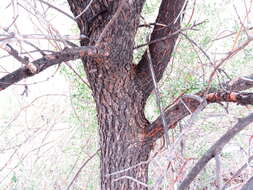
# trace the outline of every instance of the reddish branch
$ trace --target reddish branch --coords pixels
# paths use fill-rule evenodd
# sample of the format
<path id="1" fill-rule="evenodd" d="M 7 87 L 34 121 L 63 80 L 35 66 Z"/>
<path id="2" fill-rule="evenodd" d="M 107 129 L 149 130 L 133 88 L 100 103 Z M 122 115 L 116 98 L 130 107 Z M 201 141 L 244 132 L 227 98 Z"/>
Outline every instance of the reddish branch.
<path id="1" fill-rule="evenodd" d="M 216 63 L 216 64 L 212 72 L 209 77 L 208 81 L 208 85 L 207 89 L 208 91 L 211 85 L 211 83 L 218 70 L 224 63 L 235 55 L 242 50 L 247 46 L 253 41 L 253 38 L 249 37 L 248 36 L 248 40 L 247 40 L 238 47 L 229 52 L 228 53 L 226 56 Z"/>
<path id="2" fill-rule="evenodd" d="M 196 110 L 200 103 L 200 102 L 194 99 L 188 98 L 183 98 L 183 103 L 180 101 L 170 108 L 166 110 L 165 111 L 165 120 L 166 118 L 168 124 L 168 128 L 173 128 L 176 124 L 176 123 L 184 118 L 189 115 L 190 115 L 190 112 L 188 110 L 189 108 L 192 112 Z M 160 115 L 153 123 L 151 123 L 149 127 L 145 128 L 145 136 L 147 141 L 154 141 L 158 139 L 163 136 L 164 132 L 162 120 Z M 187 108 L 184 106 L 187 105 Z"/>
<path id="3" fill-rule="evenodd" d="M 253 93 L 237 92 L 234 91 L 239 91 L 248 89 L 253 87 L 252 79 L 253 75 L 242 78 L 247 78 L 251 80 L 245 80 L 240 77 L 227 83 L 225 88 L 230 90 L 230 92 L 225 92 L 219 91 L 210 93 L 205 97 L 208 103 L 234 102 L 240 105 L 253 105 Z M 165 111 L 165 118 L 167 121 L 169 128 L 173 128 L 176 124 L 179 121 L 191 114 L 188 109 L 190 109 L 192 113 L 196 110 L 200 103 L 199 101 L 192 99 L 188 97 L 181 98 L 182 101 L 178 100 L 174 105 Z M 153 141 L 161 137 L 164 133 L 162 121 L 160 115 L 154 122 L 150 124 L 150 126 L 146 128 L 146 140 L 148 141 L 152 140 Z M 203 94 L 202 92 L 197 94 Z"/>
<path id="4" fill-rule="evenodd" d="M 67 48 L 66 48 L 62 51 L 49 54 L 32 62 L 31 62 L 34 67 L 36 67 L 36 72 L 31 72 L 29 65 L 29 63 L 13 72 L 8 74 L 0 79 L 0 91 L 5 89 L 11 85 L 25 78 L 33 76 L 43 71 L 49 67 L 59 64 L 66 61 L 75 60 L 85 56 L 96 57 L 103 57 L 108 56 L 108 53 L 96 47 L 90 46 L 85 46 L 87 47 Z M 23 63 L 23 59 L 17 55 L 15 51 L 11 51 L 8 53 L 15 53 L 15 57 L 21 61 Z"/>
<path id="5" fill-rule="evenodd" d="M 253 74 L 250 75 L 246 77 L 240 77 L 236 78 L 233 80 L 229 81 L 226 85 L 226 90 L 231 91 L 241 91 L 246 90 L 253 87 Z"/>
<path id="6" fill-rule="evenodd" d="M 211 93 L 206 96 L 206 99 L 208 103 L 212 103 L 227 102 L 234 102 L 240 105 L 253 105 L 253 93 L 249 93 L 229 92 L 217 92 L 215 93 Z"/>

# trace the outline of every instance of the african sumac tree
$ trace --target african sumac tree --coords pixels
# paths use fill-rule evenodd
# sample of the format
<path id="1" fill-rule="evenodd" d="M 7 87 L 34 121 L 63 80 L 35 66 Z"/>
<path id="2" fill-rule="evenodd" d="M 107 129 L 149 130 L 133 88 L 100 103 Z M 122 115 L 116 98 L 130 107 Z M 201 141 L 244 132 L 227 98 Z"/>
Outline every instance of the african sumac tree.
<path id="1" fill-rule="evenodd" d="M 63 62 L 81 58 L 93 95 L 96 105 L 99 128 L 100 144 L 101 190 L 114 189 L 147 189 L 148 175 L 148 160 L 154 142 L 165 134 L 160 116 L 151 124 L 144 115 L 144 110 L 146 102 L 154 88 L 152 77 L 150 73 L 147 52 L 145 52 L 137 65 L 133 64 L 133 55 L 135 35 L 139 26 L 141 13 L 145 0 L 96 0 L 92 1 L 68 0 L 69 5 L 78 26 L 81 34 L 87 36 L 80 41 L 81 47 L 66 48 L 62 51 L 44 55 L 41 59 L 36 60 L 31 63 L 20 55 L 8 44 L 1 45 L 7 52 L 25 65 L 25 66 L 7 75 L 0 79 L 0 91 L 24 78 L 32 76 L 53 65 Z M 169 62 L 178 36 L 180 32 L 180 23 L 183 18 L 186 5 L 185 0 L 162 0 L 156 22 L 150 40 L 149 48 L 157 80 L 160 80 Z M 208 103 L 224 101 L 229 102 L 236 102 L 240 104 L 252 104 L 252 94 L 231 93 L 235 90 L 240 90 L 252 87 L 252 83 L 248 83 L 239 79 L 225 85 L 229 91 L 220 91 L 209 94 L 205 91 L 196 94 L 205 98 Z M 179 121 L 197 109 L 200 103 L 197 99 L 188 96 L 182 98 L 184 102 L 176 102 L 174 106 L 166 110 L 165 115 L 169 127 L 173 126 Z"/>
<path id="2" fill-rule="evenodd" d="M 152 141 L 146 143 L 146 129 L 150 124 L 144 115 L 144 107 L 147 99 L 153 89 L 152 80 L 149 70 L 147 56 L 145 53 L 142 59 L 137 66 L 133 65 L 133 55 L 135 34 L 138 28 L 141 11 L 145 0 L 138 1 L 111 1 L 103 2 L 95 1 L 92 5 L 95 11 L 86 11 L 77 21 L 81 33 L 89 36 L 90 40 L 85 40 L 81 41 L 81 46 L 94 45 L 107 51 L 109 55 L 106 59 L 96 60 L 89 58 L 83 60 L 86 73 L 93 92 L 94 99 L 95 99 L 98 116 L 100 140 L 101 152 L 101 189 L 146 189 L 146 187 L 133 181 L 133 180 L 125 178 L 115 181 L 122 176 L 129 176 L 143 183 L 147 183 L 148 179 L 148 164 L 143 164 L 126 171 L 120 174 L 110 176 L 111 173 L 125 169 L 145 161 L 148 159 L 152 146 Z M 163 0 L 161 4 L 158 17 L 155 22 L 171 26 L 165 27 L 156 26 L 152 35 L 151 40 L 163 37 L 179 29 L 180 25 L 180 13 L 183 8 L 184 0 L 172 1 Z M 158 78 L 160 79 L 165 68 L 169 61 L 177 36 L 177 34 L 171 38 L 154 44 L 150 47 L 156 73 L 159 73 Z M 82 10 L 86 7 L 88 2 L 73 1 L 69 0 L 69 4 L 74 15 L 78 16 Z"/>
<path id="3" fill-rule="evenodd" d="M 144 115 L 144 108 L 146 101 L 153 89 L 152 80 L 148 67 L 147 55 L 145 53 L 142 59 L 136 67 L 133 63 L 133 55 L 135 35 L 138 29 L 141 11 L 145 0 L 110 1 L 95 1 L 91 4 L 89 9 L 78 17 L 77 22 L 81 34 L 88 36 L 89 40 L 85 39 L 81 41 L 81 46 L 93 46 L 98 50 L 85 53 L 82 49 L 80 52 L 89 83 L 91 87 L 96 104 L 99 126 L 101 153 L 101 188 L 106 190 L 111 189 L 147 189 L 146 187 L 129 179 L 125 178 L 115 181 L 114 180 L 122 176 L 129 176 L 143 183 L 147 183 L 148 179 L 148 164 L 142 164 L 123 173 L 110 176 L 111 173 L 125 169 L 145 161 L 148 159 L 152 146 L 152 141 L 147 141 L 146 138 L 147 129 L 150 124 Z M 161 4 L 157 22 L 167 26 L 167 27 L 156 26 L 150 40 L 158 39 L 179 30 L 184 0 L 173 1 L 171 0 L 163 0 Z M 160 74 L 156 77 L 160 79 L 169 61 L 177 36 L 177 34 L 172 37 L 154 44 L 150 46 L 155 72 Z M 72 52 L 67 55 L 66 61 L 73 59 L 72 50 L 66 49 L 62 54 L 46 56 L 39 60 L 34 62 L 37 73 L 45 69 L 50 64 L 56 64 L 64 61 L 64 52 Z M 5 88 L 13 82 L 10 81 L 16 82 L 13 76 L 20 79 L 33 74 L 27 66 L 5 77 L 1 81 L 1 89 Z M 88 5 L 89 1 L 69 0 L 69 4 L 74 16 L 78 16 Z M 93 58 L 84 56 L 88 54 L 92 55 L 99 54 L 100 51 L 104 52 L 104 56 Z"/>

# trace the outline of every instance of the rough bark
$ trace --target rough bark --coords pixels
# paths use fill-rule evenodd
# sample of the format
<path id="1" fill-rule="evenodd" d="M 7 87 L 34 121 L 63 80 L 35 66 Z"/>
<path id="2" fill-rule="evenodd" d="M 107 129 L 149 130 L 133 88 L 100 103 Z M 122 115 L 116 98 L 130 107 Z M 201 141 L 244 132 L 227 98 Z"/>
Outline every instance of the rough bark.
<path id="1" fill-rule="evenodd" d="M 144 107 L 143 94 L 134 81 L 135 76 L 132 65 L 132 56 L 134 45 L 134 37 L 138 26 L 140 13 L 145 0 L 140 1 L 103 1 L 107 3 L 95 1 L 91 8 L 96 8 L 97 12 L 102 12 L 102 7 L 106 7 L 106 11 L 95 18 L 91 21 L 84 23 L 90 15 L 84 15 L 78 24 L 81 32 L 89 36 L 90 40 L 81 42 L 81 45 L 95 45 L 105 49 L 110 53 L 105 61 L 100 62 L 99 60 L 83 59 L 84 65 L 93 94 L 95 100 L 98 117 L 101 152 L 101 189 L 105 190 L 114 189 L 148 189 L 140 183 L 147 183 L 148 177 L 148 165 L 146 164 L 133 168 L 117 175 L 110 175 L 111 173 L 126 169 L 148 159 L 151 148 L 149 144 L 144 144 L 143 141 L 144 128 L 148 126 L 149 122 L 144 118 Z M 78 15 L 76 7 L 79 1 L 68 0 L 74 15 Z"/>
<path id="2" fill-rule="evenodd" d="M 156 22 L 160 24 L 166 25 L 166 27 L 160 26 L 161 25 L 156 25 L 151 35 L 151 41 L 159 39 L 168 36 L 176 31 L 180 29 L 180 23 L 182 19 L 185 2 L 185 0 L 163 0 L 161 4 Z M 175 35 L 165 39 L 149 45 L 150 53 L 152 58 L 152 62 L 154 66 L 154 70 L 156 74 L 157 80 L 158 81 L 160 80 L 170 60 L 178 35 L 179 34 L 175 34 Z M 147 52 L 145 52 L 137 67 L 136 72 L 138 73 L 137 78 L 138 82 L 140 82 L 143 90 L 145 93 L 147 99 L 150 94 L 154 88 L 153 83 L 152 85 L 151 75 L 149 71 L 148 63 Z"/>
<path id="3" fill-rule="evenodd" d="M 84 65 L 96 104 L 98 116 L 101 153 L 101 189 L 146 189 L 148 188 L 140 183 L 146 184 L 148 179 L 148 164 L 143 164 L 128 170 L 126 169 L 147 160 L 151 149 L 152 142 L 163 135 L 163 128 L 159 118 L 151 126 L 144 116 L 144 107 L 147 99 L 153 89 L 152 78 L 150 74 L 146 52 L 137 66 L 133 66 L 132 61 L 132 56 L 134 45 L 134 37 L 138 26 L 140 13 L 145 0 L 139 0 L 105 1 L 99 0 L 93 2 L 90 9 L 77 20 L 78 25 L 81 33 L 89 36 L 89 40 L 85 40 L 81 41 L 81 45 L 95 45 L 109 52 L 109 55 L 106 61 L 93 60 L 89 58 L 83 60 Z M 155 26 L 151 36 L 151 40 L 155 40 L 167 36 L 180 29 L 180 22 L 183 15 L 185 0 L 162 0 L 158 16 L 156 22 L 166 25 L 167 27 Z M 166 39 L 150 45 L 150 51 L 157 79 L 159 81 L 170 59 L 177 38 L 177 34 Z M 167 119 L 171 118 L 169 125 L 171 126 L 189 114 L 189 112 L 184 105 L 179 103 L 168 111 L 166 115 Z M 88 2 L 80 3 L 82 1 L 72 0 L 68 0 L 72 11 L 76 17 L 84 9 Z M 191 99 L 184 99 L 186 103 L 193 112 L 200 104 L 195 100 Z M 109 175 L 120 170 L 124 170 L 124 172 L 114 175 Z"/>
<path id="4" fill-rule="evenodd" d="M 101 62 L 88 58 L 83 60 L 84 65 L 96 104 L 98 116 L 101 152 L 101 188 L 106 190 L 113 189 L 146 189 L 148 188 L 135 180 L 147 184 L 148 176 L 148 165 L 142 165 L 117 175 L 108 175 L 108 174 L 122 170 L 139 163 L 147 160 L 151 149 L 150 143 L 144 142 L 145 130 L 149 124 L 144 115 L 144 110 L 145 102 L 150 92 L 144 89 L 152 82 L 151 78 L 142 79 L 142 75 L 150 72 L 144 69 L 148 65 L 141 62 L 137 68 L 132 64 L 132 59 L 134 44 L 134 39 L 139 23 L 140 14 L 145 0 L 134 0 L 108 1 L 97 0 L 92 3 L 89 10 L 78 19 L 77 22 L 81 33 L 89 36 L 89 41 L 85 40 L 81 41 L 81 45 L 96 45 L 110 53 L 106 60 Z M 164 24 L 169 24 L 174 21 L 181 9 L 184 0 L 163 0 L 161 6 L 159 15 L 157 21 Z M 154 54 L 154 47 L 159 47 L 162 52 L 161 62 L 155 71 L 165 69 L 176 40 L 176 36 L 171 40 L 166 40 L 158 45 L 152 47 L 152 54 Z M 77 16 L 85 7 L 89 1 L 68 0 L 69 4 L 74 15 Z M 158 38 L 169 34 L 176 29 L 174 25 L 169 28 L 155 28 L 151 38 Z M 175 22 L 178 30 L 180 21 Z M 160 58 L 156 55 L 155 59 L 156 61 Z M 127 178 L 121 176 L 129 176 Z"/>
<path id="5" fill-rule="evenodd" d="M 76 19 L 81 34 L 84 34 L 90 38 L 81 40 L 81 45 L 101 49 L 106 53 L 106 57 L 95 56 L 95 58 L 83 57 L 83 53 L 77 55 L 82 57 L 84 67 L 96 104 L 99 129 L 101 152 L 101 190 L 142 189 L 147 189 L 148 175 L 148 165 L 146 162 L 152 148 L 152 142 L 161 137 L 164 133 L 160 117 L 154 122 L 151 125 L 144 115 L 144 108 L 148 97 L 153 89 L 152 78 L 148 69 L 148 63 L 146 52 L 137 66 L 132 64 L 132 57 L 134 45 L 134 39 L 139 23 L 140 14 L 145 0 L 94 0 L 86 11 L 80 15 L 86 8 L 90 1 L 86 0 L 68 0 L 69 5 Z M 183 15 L 185 0 L 162 0 L 158 16 L 156 22 L 166 25 L 167 27 L 155 26 L 151 36 L 151 40 L 155 40 L 168 36 L 172 33 L 180 29 L 180 22 Z M 177 34 L 150 45 L 150 51 L 157 79 L 159 81 L 170 59 L 177 38 Z M 166 110 L 166 118 L 169 122 L 170 128 L 178 121 L 190 114 L 184 104 L 178 102 L 172 107 Z M 243 101 L 244 105 L 247 98 L 252 102 L 252 94 L 247 94 L 233 96 L 215 93 L 210 96 L 210 102 L 224 101 L 228 100 L 234 102 Z M 62 56 L 55 57 L 53 54 L 48 60 L 44 58 L 39 59 L 38 65 L 35 61 L 34 63 L 39 66 L 38 72 L 50 66 L 65 61 L 71 58 Z M 32 75 L 26 67 L 26 70 L 18 70 L 7 77 L 9 81 L 19 75 L 15 82 Z M 199 102 L 190 98 L 183 98 L 185 104 L 193 111 L 199 106 Z M 124 171 L 113 175 L 109 175 L 122 170 Z M 248 82 L 247 85 L 253 86 L 252 82 Z"/>

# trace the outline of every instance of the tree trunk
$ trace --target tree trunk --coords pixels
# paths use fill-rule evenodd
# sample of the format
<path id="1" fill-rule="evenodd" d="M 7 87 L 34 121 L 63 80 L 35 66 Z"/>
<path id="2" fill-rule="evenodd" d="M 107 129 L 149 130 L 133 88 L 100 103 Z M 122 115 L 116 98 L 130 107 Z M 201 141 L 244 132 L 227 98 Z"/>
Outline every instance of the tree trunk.
<path id="1" fill-rule="evenodd" d="M 134 189 L 148 189 L 140 183 L 146 184 L 148 179 L 148 165 L 144 164 L 130 169 L 117 175 L 109 175 L 111 174 L 123 170 L 147 160 L 150 152 L 151 148 L 148 144 L 144 144 L 144 128 L 148 126 L 149 122 L 145 119 L 144 112 L 144 104 L 145 104 L 142 92 L 134 82 L 135 75 L 134 72 L 134 67 L 127 67 L 132 60 L 130 54 L 121 51 L 121 49 L 115 49 L 113 56 L 121 57 L 119 62 L 117 57 L 115 61 L 108 63 L 111 65 L 126 65 L 123 67 L 118 67 L 114 70 L 111 66 L 109 70 L 106 67 L 107 63 L 99 63 L 102 64 L 96 67 L 88 61 L 86 67 L 88 71 L 96 70 L 96 72 L 88 72 L 90 85 L 91 85 L 96 105 L 98 116 L 99 129 L 101 152 L 101 190 Z"/>
<path id="2" fill-rule="evenodd" d="M 95 93 L 98 116 L 100 140 L 101 152 L 101 187 L 105 190 L 114 189 L 112 190 L 121 189 L 147 189 L 142 183 L 147 184 L 148 178 L 148 164 L 143 164 L 137 167 L 129 168 L 144 161 L 147 161 L 151 148 L 148 144 L 143 144 L 144 136 L 144 127 L 148 126 L 148 121 L 144 118 L 143 109 L 143 103 L 139 97 L 140 95 L 131 84 L 129 78 L 124 75 L 121 76 L 116 73 L 105 80 L 104 86 L 100 92 Z M 109 175 L 122 170 L 126 170 L 126 171 L 116 175 Z M 135 182 L 136 179 L 141 183 Z"/>
<path id="3" fill-rule="evenodd" d="M 0 79 L 0 91 L 21 80 L 39 73 L 49 67 L 67 61 L 82 58 L 83 64 L 96 104 L 99 128 L 101 155 L 101 190 L 148 189 L 148 165 L 147 161 L 152 148 L 152 143 L 165 134 L 164 128 L 160 115 L 151 125 L 144 115 L 144 108 L 147 99 L 154 89 L 153 81 L 149 69 L 147 51 L 143 54 L 142 58 L 137 65 L 132 64 L 134 45 L 134 39 L 139 23 L 140 14 L 145 0 L 67 0 L 77 23 L 81 34 L 87 35 L 86 39 L 81 40 L 82 47 L 66 48 L 60 52 L 45 55 L 41 58 L 33 61 L 31 65 L 27 64 L 27 60 L 20 56 L 17 51 L 8 44 L 6 45 L 8 53 L 26 65 Z M 159 12 L 155 24 L 148 47 L 151 57 L 157 81 L 161 79 L 162 75 L 170 60 L 180 29 L 180 22 L 183 17 L 187 0 L 161 0 Z M 225 85 L 232 92 L 223 91 L 211 93 L 204 97 L 208 103 L 217 102 L 236 102 L 242 105 L 253 104 L 252 93 L 236 93 L 231 90 L 244 90 L 253 87 L 247 80 L 240 78 L 236 81 L 232 81 Z M 200 102 L 194 98 L 182 97 L 183 103 L 179 101 L 165 111 L 165 118 L 169 126 L 171 127 L 198 108 Z M 249 40 L 244 44 L 249 44 Z"/>
<path id="4" fill-rule="evenodd" d="M 95 8 L 93 13 L 86 12 L 77 22 L 82 33 L 89 35 L 90 41 L 81 41 L 81 45 L 94 45 L 98 44 L 109 51 L 110 54 L 107 60 L 95 60 L 88 58 L 83 59 L 84 67 L 95 99 L 98 116 L 100 142 L 101 150 L 101 190 L 143 189 L 147 189 L 146 185 L 148 180 L 148 164 L 142 164 L 135 167 L 131 167 L 147 160 L 152 147 L 148 143 L 144 143 L 144 130 L 149 124 L 144 115 L 144 97 L 142 92 L 135 82 L 135 68 L 132 63 L 132 58 L 134 43 L 134 38 L 139 22 L 139 17 L 144 1 L 144 0 L 131 3 L 127 1 L 108 1 L 108 7 L 104 7 L 98 2 L 94 1 L 93 8 Z M 69 0 L 70 7 L 74 15 L 78 15 L 77 7 L 81 6 L 85 9 L 85 5 L 79 4 L 79 1 Z M 83 22 L 89 18 L 94 18 L 92 24 L 88 22 Z M 109 175 L 122 170 L 126 170 L 116 175 Z M 100 10 L 106 9 L 105 12 Z"/>
<path id="5" fill-rule="evenodd" d="M 146 54 L 138 67 L 132 63 L 133 59 L 134 39 L 139 23 L 140 14 L 145 0 L 94 0 L 89 9 L 80 16 L 77 21 L 81 34 L 87 35 L 90 39 L 81 41 L 81 46 L 96 46 L 107 51 L 110 55 L 104 60 L 88 58 L 83 58 L 84 68 L 95 99 L 99 126 L 99 131 L 101 151 L 101 190 L 110 190 L 147 189 L 148 175 L 148 164 L 144 161 L 147 161 L 152 148 L 151 141 L 146 140 L 147 127 L 151 125 L 144 115 L 144 109 L 147 98 L 150 94 L 153 88 L 151 76 L 149 73 L 147 59 L 145 59 Z M 180 23 L 180 19 L 174 20 L 180 12 L 184 4 L 184 0 L 163 0 L 161 4 L 160 11 L 156 22 L 171 26 L 166 28 L 155 27 L 155 32 L 153 32 L 152 39 L 163 37 L 174 31 L 179 29 Z M 151 53 L 154 61 L 155 71 L 159 73 L 159 79 L 161 78 L 163 71 L 168 63 L 177 35 L 157 43 L 151 47 Z M 67 0 L 74 15 L 77 16 L 85 9 L 90 1 Z M 155 56 L 156 49 L 161 57 Z"/>

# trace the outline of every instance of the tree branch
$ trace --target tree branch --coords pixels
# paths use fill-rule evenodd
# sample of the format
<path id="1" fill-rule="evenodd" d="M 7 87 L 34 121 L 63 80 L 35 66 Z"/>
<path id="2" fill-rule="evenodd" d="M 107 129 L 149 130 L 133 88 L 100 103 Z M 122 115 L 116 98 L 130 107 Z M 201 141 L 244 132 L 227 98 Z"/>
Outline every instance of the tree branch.
<path id="1" fill-rule="evenodd" d="M 215 93 L 209 93 L 206 97 L 208 103 L 213 103 L 228 102 L 232 102 L 236 103 L 240 105 L 253 105 L 253 93 L 249 93 L 241 92 L 243 93 L 235 92 L 217 92 Z"/>
<path id="2" fill-rule="evenodd" d="M 202 156 L 191 170 L 184 179 L 182 183 L 179 185 L 178 190 L 184 190 L 188 188 L 191 183 L 200 172 L 213 157 L 218 153 L 220 153 L 224 146 L 237 134 L 242 130 L 248 126 L 249 124 L 253 122 L 253 112 L 246 117 L 242 119 L 239 119 L 236 125 L 232 128 L 227 131 L 208 151 Z"/>
<path id="3" fill-rule="evenodd" d="M 43 0 L 38 0 L 42 3 L 45 4 L 51 8 L 52 8 L 61 13 L 69 18 L 73 20 L 75 20 L 75 18 L 74 18 L 70 15 L 62 10 L 51 4 Z"/>
<path id="4" fill-rule="evenodd" d="M 104 58 L 108 56 L 109 54 L 103 50 L 96 48 L 98 47 L 92 46 L 83 46 L 85 47 L 70 48 L 66 48 L 62 51 L 49 54 L 30 63 L 33 65 L 35 72 L 31 72 L 31 68 L 29 67 L 29 63 L 13 72 L 8 74 L 0 79 L 0 91 L 4 90 L 5 89 L 11 85 L 25 78 L 30 77 L 43 71 L 49 67 L 59 64 L 66 61 L 75 60 L 85 56 L 87 56 L 99 58 Z"/>
<path id="5" fill-rule="evenodd" d="M 134 46 L 134 37 L 136 33 L 139 23 L 139 19 L 143 5 L 144 5 L 145 0 L 131 1 L 127 1 L 123 0 L 120 4 L 117 10 L 109 22 L 105 27 L 100 35 L 98 40 L 97 40 L 96 44 L 102 48 L 107 50 L 111 54 L 108 58 L 109 67 L 111 68 L 110 70 L 114 72 L 114 70 L 122 70 L 128 72 L 132 67 L 132 57 Z M 117 64 L 111 64 L 115 62 Z"/>
<path id="6" fill-rule="evenodd" d="M 188 97 L 184 97 L 180 99 L 183 101 L 178 101 L 175 105 L 165 111 L 165 118 L 167 122 L 168 126 L 169 129 L 174 128 L 175 124 L 195 111 L 198 107 L 200 104 L 200 102 L 195 99 L 193 99 Z M 149 127 L 145 128 L 145 140 L 149 142 L 150 141 L 155 141 L 164 135 L 163 123 L 162 122 L 161 116 L 159 116 L 156 120 L 149 125 Z"/>
<path id="7" fill-rule="evenodd" d="M 243 94 L 235 91 L 240 91 L 248 89 L 253 87 L 253 74 L 247 77 L 239 77 L 224 84 L 226 89 L 227 89 L 231 92 L 226 92 L 218 90 L 214 91 L 210 93 L 205 97 L 208 103 L 233 102 L 242 105 L 253 105 L 253 93 L 247 93 L 243 92 Z M 181 100 L 183 101 L 178 101 L 171 107 L 165 110 L 165 118 L 168 124 L 168 128 L 173 128 L 176 124 L 176 123 L 196 110 L 200 103 L 198 101 L 188 97 L 182 97 Z M 154 141 L 161 137 L 164 133 L 162 120 L 160 115 L 155 121 L 150 124 L 150 126 L 145 129 L 145 137 L 147 141 Z M 200 92 L 195 95 L 203 96 L 203 92 Z"/>
<path id="8" fill-rule="evenodd" d="M 180 22 L 183 15 L 182 11 L 184 10 L 185 6 L 185 0 L 163 0 L 160 6 L 160 9 L 156 21 L 156 23 L 162 24 L 168 26 L 166 27 L 160 25 L 156 25 L 151 35 L 151 41 L 154 41 L 158 39 L 165 39 L 149 45 L 150 52 L 154 66 L 154 70 L 157 75 L 157 82 L 161 79 L 163 73 L 171 57 L 176 40 L 179 34 L 174 32 L 178 31 L 180 28 Z M 151 92 L 155 88 L 152 84 L 152 78 L 149 69 L 148 65 L 147 52 L 145 52 L 137 67 L 136 71 L 138 75 L 137 76 L 137 81 L 142 88 L 147 98 Z M 166 37 L 173 33 L 176 34 L 170 37 L 166 39 Z"/>
<path id="9" fill-rule="evenodd" d="M 85 11 L 79 18 L 79 16 L 82 11 L 78 11 L 77 6 L 81 7 L 80 6 L 78 0 L 68 0 L 72 11 L 77 18 L 78 16 L 77 22 L 79 26 L 81 32 L 89 36 L 91 40 L 85 44 L 95 44 L 103 49 L 106 49 L 110 54 L 108 57 L 107 61 L 104 65 L 106 68 L 113 72 L 116 70 L 123 70 L 123 72 L 128 72 L 132 67 L 132 55 L 134 47 L 134 37 L 136 33 L 139 23 L 139 19 L 141 12 L 143 6 L 146 0 L 137 0 L 133 1 L 119 0 L 93 1 L 90 6 L 93 11 L 99 13 L 99 10 L 105 10 L 107 11 L 98 18 L 90 22 L 86 20 L 92 17 L 87 18 L 88 10 L 86 15 Z M 88 74 L 91 67 L 87 66 L 85 69 Z M 83 45 L 86 43 L 82 40 L 81 43 Z M 89 65 L 93 65 L 91 62 Z M 94 13 L 91 14 L 94 16 Z"/>
<path id="10" fill-rule="evenodd" d="M 242 190 L 252 190 L 253 188 L 253 177 L 251 177 L 247 182 L 241 189 Z"/>
<path id="11" fill-rule="evenodd" d="M 243 170 L 248 167 L 248 164 L 253 160 L 253 156 L 250 156 L 245 164 L 238 169 L 233 175 L 231 178 L 226 181 L 222 188 L 222 190 L 228 189 L 227 188 L 228 186 L 231 181 L 240 175 Z"/>
<path id="12" fill-rule="evenodd" d="M 245 77 L 239 77 L 234 79 L 230 81 L 225 84 L 226 88 L 226 90 L 231 91 L 241 91 L 246 90 L 253 87 L 253 74 L 250 75 Z"/>

